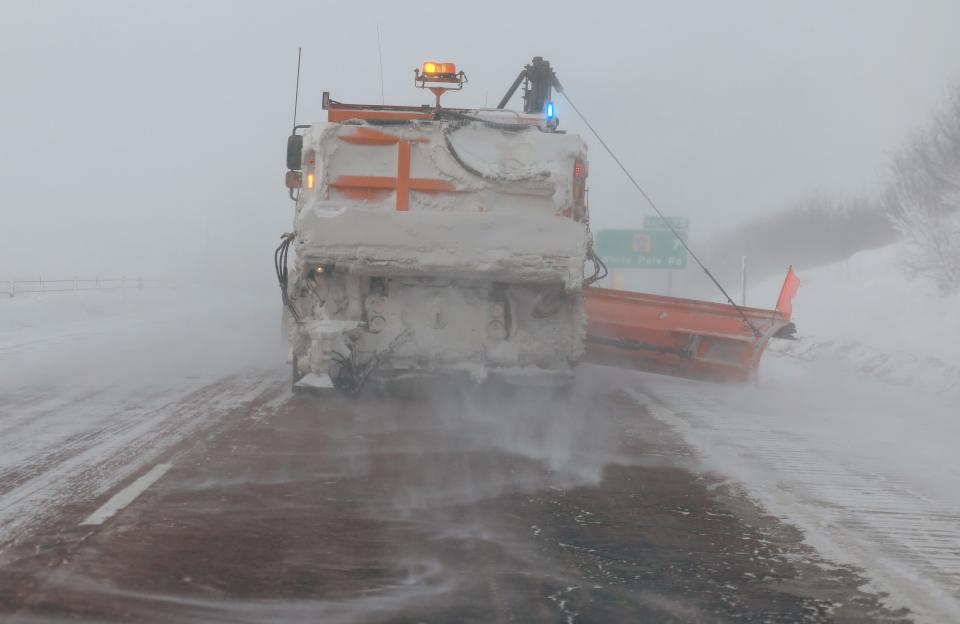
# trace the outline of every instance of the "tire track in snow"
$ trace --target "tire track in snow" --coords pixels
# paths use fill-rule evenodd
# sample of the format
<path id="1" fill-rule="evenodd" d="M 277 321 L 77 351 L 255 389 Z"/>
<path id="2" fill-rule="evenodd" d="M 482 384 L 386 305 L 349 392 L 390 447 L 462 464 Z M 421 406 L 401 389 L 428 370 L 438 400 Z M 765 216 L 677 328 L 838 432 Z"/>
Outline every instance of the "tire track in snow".
<path id="1" fill-rule="evenodd" d="M 190 389 L 153 388 L 139 389 L 132 398 L 129 389 L 108 389 L 84 390 L 72 393 L 65 390 L 27 387 L 17 392 L 18 399 L 16 410 L 5 411 L 0 421 L 0 437 L 3 441 L 0 459 L 0 495 L 44 471 L 47 466 L 65 461 L 102 440 L 118 434 L 138 423 L 138 416 L 146 412 L 155 412 L 165 408 L 173 409 L 179 401 L 188 399 L 191 395 Z M 34 397 L 33 403 L 28 399 Z"/>

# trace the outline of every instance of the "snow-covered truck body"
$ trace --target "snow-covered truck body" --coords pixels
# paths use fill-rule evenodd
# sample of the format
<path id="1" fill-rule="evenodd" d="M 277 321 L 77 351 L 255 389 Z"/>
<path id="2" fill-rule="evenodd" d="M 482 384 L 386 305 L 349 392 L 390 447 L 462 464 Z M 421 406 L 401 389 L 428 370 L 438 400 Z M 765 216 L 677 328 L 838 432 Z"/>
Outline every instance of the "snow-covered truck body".
<path id="1" fill-rule="evenodd" d="M 585 325 L 581 292 L 590 246 L 585 203 L 586 147 L 577 135 L 545 131 L 544 119 L 497 112 L 465 111 L 433 119 L 347 119 L 310 126 L 303 135 L 302 183 L 295 211 L 295 273 L 287 291 L 300 322 L 293 341 L 294 366 L 348 388 L 360 384 L 369 375 L 463 373 L 482 379 L 492 371 L 564 373 L 582 356 Z"/>
<path id="2" fill-rule="evenodd" d="M 455 373 L 481 380 L 495 373 L 528 380 L 534 375 L 563 376 L 580 360 L 680 376 L 736 381 L 754 378 L 769 338 L 792 333 L 790 302 L 798 284 L 791 270 L 775 310 L 684 299 L 592 287 L 606 271 L 593 250 L 587 203 L 587 149 L 579 136 L 559 131 L 550 93 L 561 88 L 549 63 L 538 57 L 519 74 L 497 109 L 441 109 L 440 95 L 461 88 L 467 77 L 450 63 L 425 63 L 415 82 L 436 94 L 436 106 L 350 105 L 324 98 L 328 122 L 295 128 L 288 140 L 287 187 L 296 203 L 294 231 L 284 236 L 274 258 L 289 321 L 294 382 L 312 372 L 317 382 L 355 393 L 369 378 Z M 524 113 L 503 110 L 521 82 L 524 86 Z M 288 269 L 288 251 L 295 249 L 294 271 Z"/>

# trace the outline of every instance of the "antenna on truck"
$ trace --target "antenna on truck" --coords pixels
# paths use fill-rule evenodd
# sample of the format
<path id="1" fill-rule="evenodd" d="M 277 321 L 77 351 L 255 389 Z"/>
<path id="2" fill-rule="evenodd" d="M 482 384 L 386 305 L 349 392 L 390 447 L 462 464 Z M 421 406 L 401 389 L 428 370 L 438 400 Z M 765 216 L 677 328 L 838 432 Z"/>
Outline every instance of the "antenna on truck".
<path id="1" fill-rule="evenodd" d="M 302 47 L 298 47 L 298 55 L 296 79 L 295 96 L 293 119 L 293 127 L 295 131 L 297 124 L 298 97 L 299 95 L 299 81 L 300 77 L 301 61 Z"/>
<path id="2" fill-rule="evenodd" d="M 297 119 L 301 62 L 302 48 L 298 47 L 298 57 L 292 131 L 287 141 L 287 152 L 286 156 L 287 170 L 285 184 L 288 189 L 291 200 L 296 201 L 299 195 L 294 195 L 294 189 L 300 189 L 302 184 L 302 163 L 303 135 L 298 135 L 296 130 L 310 126 L 297 126 Z M 309 182 L 313 178 L 307 178 Z"/>
<path id="3" fill-rule="evenodd" d="M 379 22 L 377 24 L 377 41 L 379 65 L 380 90 L 381 92 L 381 105 L 385 104 L 384 85 L 383 74 L 382 51 Z"/>

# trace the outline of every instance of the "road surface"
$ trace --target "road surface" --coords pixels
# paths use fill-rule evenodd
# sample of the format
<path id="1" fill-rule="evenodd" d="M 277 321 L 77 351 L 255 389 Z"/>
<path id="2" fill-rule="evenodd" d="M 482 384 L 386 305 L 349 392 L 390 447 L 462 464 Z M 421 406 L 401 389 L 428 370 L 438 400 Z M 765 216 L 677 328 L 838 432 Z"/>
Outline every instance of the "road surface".
<path id="1" fill-rule="evenodd" d="M 758 386 L 720 386 L 590 366 L 581 367 L 570 392 L 475 390 L 436 385 L 358 399 L 290 392 L 279 341 L 277 304 L 267 293 L 174 292 L 9 300 L 0 311 L 0 621 L 5 622 L 811 622 L 960 622 L 960 463 L 955 459 L 960 426 L 953 403 L 818 363 L 769 355 Z"/>
<path id="2" fill-rule="evenodd" d="M 214 382 L 176 402 L 145 410 L 135 407 L 111 414 L 109 428 L 100 423 L 18 456 L 1 478 L 0 615 L 5 621 L 174 622 L 853 622 L 900 621 L 904 613 L 885 608 L 859 571 L 824 559 L 805 543 L 800 532 L 768 514 L 732 485 L 706 473 L 694 453 L 641 395 L 651 380 L 639 376 L 626 386 L 619 371 L 590 366 L 569 394 L 433 387 L 358 399 L 289 392 L 283 370 L 258 371 Z M 59 402 L 27 390 L 4 403 L 4 431 L 62 421 L 64 412 L 86 419 L 85 402 L 102 411 L 103 396 L 75 396 Z"/>

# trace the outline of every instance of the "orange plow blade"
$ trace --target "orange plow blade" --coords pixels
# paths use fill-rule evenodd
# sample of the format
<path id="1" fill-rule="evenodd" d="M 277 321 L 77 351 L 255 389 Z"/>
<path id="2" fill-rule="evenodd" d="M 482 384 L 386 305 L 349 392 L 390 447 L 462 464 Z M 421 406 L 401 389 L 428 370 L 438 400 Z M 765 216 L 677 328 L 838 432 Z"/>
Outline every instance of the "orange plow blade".
<path id="1" fill-rule="evenodd" d="M 682 377 L 721 381 L 746 381 L 756 377 L 761 357 L 771 337 L 792 337 L 794 327 L 790 319 L 790 303 L 799 283 L 791 268 L 776 310 L 740 307 L 743 317 L 732 305 L 688 299 L 589 287 L 583 290 L 588 321 L 585 361 Z M 744 315 L 754 327 L 744 321 Z"/>

